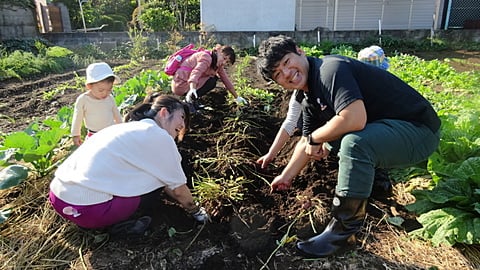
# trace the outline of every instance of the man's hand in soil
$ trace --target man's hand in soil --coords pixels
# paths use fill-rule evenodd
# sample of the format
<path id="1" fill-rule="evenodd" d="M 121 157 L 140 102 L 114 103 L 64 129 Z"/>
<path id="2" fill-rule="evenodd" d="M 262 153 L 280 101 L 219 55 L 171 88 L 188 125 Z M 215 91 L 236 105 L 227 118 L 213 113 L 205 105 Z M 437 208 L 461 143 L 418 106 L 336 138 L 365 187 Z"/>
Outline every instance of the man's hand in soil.
<path id="1" fill-rule="evenodd" d="M 262 169 L 263 169 L 267 168 L 268 164 L 269 164 L 275 159 L 275 155 L 269 152 L 265 155 L 259 158 L 256 162 L 259 166 L 260 164 Z"/>
<path id="2" fill-rule="evenodd" d="M 327 148 L 323 142 L 322 144 L 318 145 L 311 145 L 307 144 L 305 148 L 305 153 L 312 159 L 316 160 L 320 160 L 328 156 L 330 152 Z"/>

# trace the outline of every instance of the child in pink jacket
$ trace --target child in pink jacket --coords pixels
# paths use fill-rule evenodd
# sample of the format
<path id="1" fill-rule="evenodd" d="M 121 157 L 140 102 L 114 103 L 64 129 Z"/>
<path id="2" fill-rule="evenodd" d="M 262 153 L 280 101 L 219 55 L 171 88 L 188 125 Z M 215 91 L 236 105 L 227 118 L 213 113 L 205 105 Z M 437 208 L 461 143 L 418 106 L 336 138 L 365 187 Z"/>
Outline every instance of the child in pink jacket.
<path id="1" fill-rule="evenodd" d="M 185 59 L 173 77 L 171 86 L 173 94 L 180 96 L 186 95 L 186 101 L 190 103 L 204 95 L 209 91 L 216 87 L 216 83 L 219 78 L 224 84 L 226 88 L 233 96 L 238 104 L 247 104 L 246 100 L 238 95 L 225 70 L 225 64 L 229 63 L 233 65 L 235 61 L 235 51 L 229 46 L 223 46 L 217 45 L 211 52 L 207 51 L 201 51 L 194 54 Z"/>

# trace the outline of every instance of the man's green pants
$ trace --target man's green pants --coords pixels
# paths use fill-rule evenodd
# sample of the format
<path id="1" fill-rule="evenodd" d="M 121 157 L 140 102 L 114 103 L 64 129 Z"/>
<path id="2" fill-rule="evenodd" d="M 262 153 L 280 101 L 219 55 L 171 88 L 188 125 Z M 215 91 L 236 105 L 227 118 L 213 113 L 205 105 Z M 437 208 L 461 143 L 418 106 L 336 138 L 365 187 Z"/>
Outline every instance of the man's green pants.
<path id="1" fill-rule="evenodd" d="M 372 187 L 374 178 L 375 168 L 400 168 L 414 165 L 426 160 L 438 147 L 440 135 L 438 131 L 434 132 L 424 125 L 411 123 L 406 121 L 389 119 L 384 119 L 367 124 L 363 130 L 346 134 L 341 139 L 331 143 L 332 151 L 337 153 L 339 160 L 339 167 L 336 191 L 339 196 L 357 198 L 369 198 Z"/>

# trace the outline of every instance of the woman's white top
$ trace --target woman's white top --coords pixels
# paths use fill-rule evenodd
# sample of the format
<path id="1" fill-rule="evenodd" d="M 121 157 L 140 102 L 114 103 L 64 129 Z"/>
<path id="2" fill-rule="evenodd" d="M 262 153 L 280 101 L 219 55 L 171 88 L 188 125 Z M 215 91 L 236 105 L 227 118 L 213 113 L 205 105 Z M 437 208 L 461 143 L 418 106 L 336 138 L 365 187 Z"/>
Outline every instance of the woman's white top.
<path id="1" fill-rule="evenodd" d="M 165 186 L 169 188 L 174 189 L 186 183 L 186 177 L 181 166 L 181 157 L 174 139 L 151 119 L 124 123 L 110 126 L 102 130 L 87 140 L 66 159 L 59 167 L 55 173 L 55 177 L 50 185 L 50 189 L 57 197 L 66 202 L 77 205 L 89 205 L 108 201 L 114 196 L 130 197 L 144 194 Z"/>

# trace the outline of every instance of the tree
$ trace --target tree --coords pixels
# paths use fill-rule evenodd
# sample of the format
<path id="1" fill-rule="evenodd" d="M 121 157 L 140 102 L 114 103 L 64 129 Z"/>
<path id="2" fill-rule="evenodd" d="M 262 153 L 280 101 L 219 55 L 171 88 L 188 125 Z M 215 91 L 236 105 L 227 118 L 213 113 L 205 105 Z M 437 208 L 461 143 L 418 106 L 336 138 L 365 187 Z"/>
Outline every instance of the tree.
<path id="1" fill-rule="evenodd" d="M 110 26 L 102 30 L 119 31 L 119 25 L 126 25 L 126 22 L 131 22 L 132 26 L 150 31 L 169 31 L 173 30 L 182 31 L 194 31 L 200 29 L 200 0 L 118 0 L 114 1 L 108 0 L 88 0 L 82 4 L 83 13 L 87 27 L 95 27 L 106 23 Z M 83 24 L 78 0 L 52 0 L 52 2 L 61 2 L 65 4 L 69 10 L 72 27 L 74 29 L 79 29 L 83 28 Z"/>
<path id="2" fill-rule="evenodd" d="M 137 5 L 136 0 L 118 0 L 114 1 L 106 0 L 88 0 L 82 4 L 83 13 L 87 27 L 94 27 L 99 26 L 109 21 L 109 27 L 103 30 L 116 30 L 114 25 L 110 25 L 110 23 L 117 24 L 117 22 L 124 23 L 131 20 L 132 13 Z M 62 2 L 68 9 L 72 26 L 72 29 L 79 29 L 83 28 L 83 24 L 78 0 L 54 0 L 51 2 Z"/>
<path id="3" fill-rule="evenodd" d="M 154 32 L 159 31 L 166 31 L 173 30 L 175 26 L 175 17 L 173 13 L 167 9 L 163 9 L 158 7 L 151 7 L 145 9 L 143 13 L 139 16 L 143 29 Z"/>
<path id="4" fill-rule="evenodd" d="M 141 5 L 141 6 L 138 10 L 134 11 L 133 20 L 138 27 L 141 27 L 151 31 L 169 31 L 173 30 L 180 31 L 186 31 L 199 30 L 200 14 L 200 0 L 151 0 Z"/>
<path id="5" fill-rule="evenodd" d="M 200 0 L 171 0 L 170 5 L 176 17 L 177 21 L 178 31 L 194 30 L 199 30 L 200 18 Z"/>

